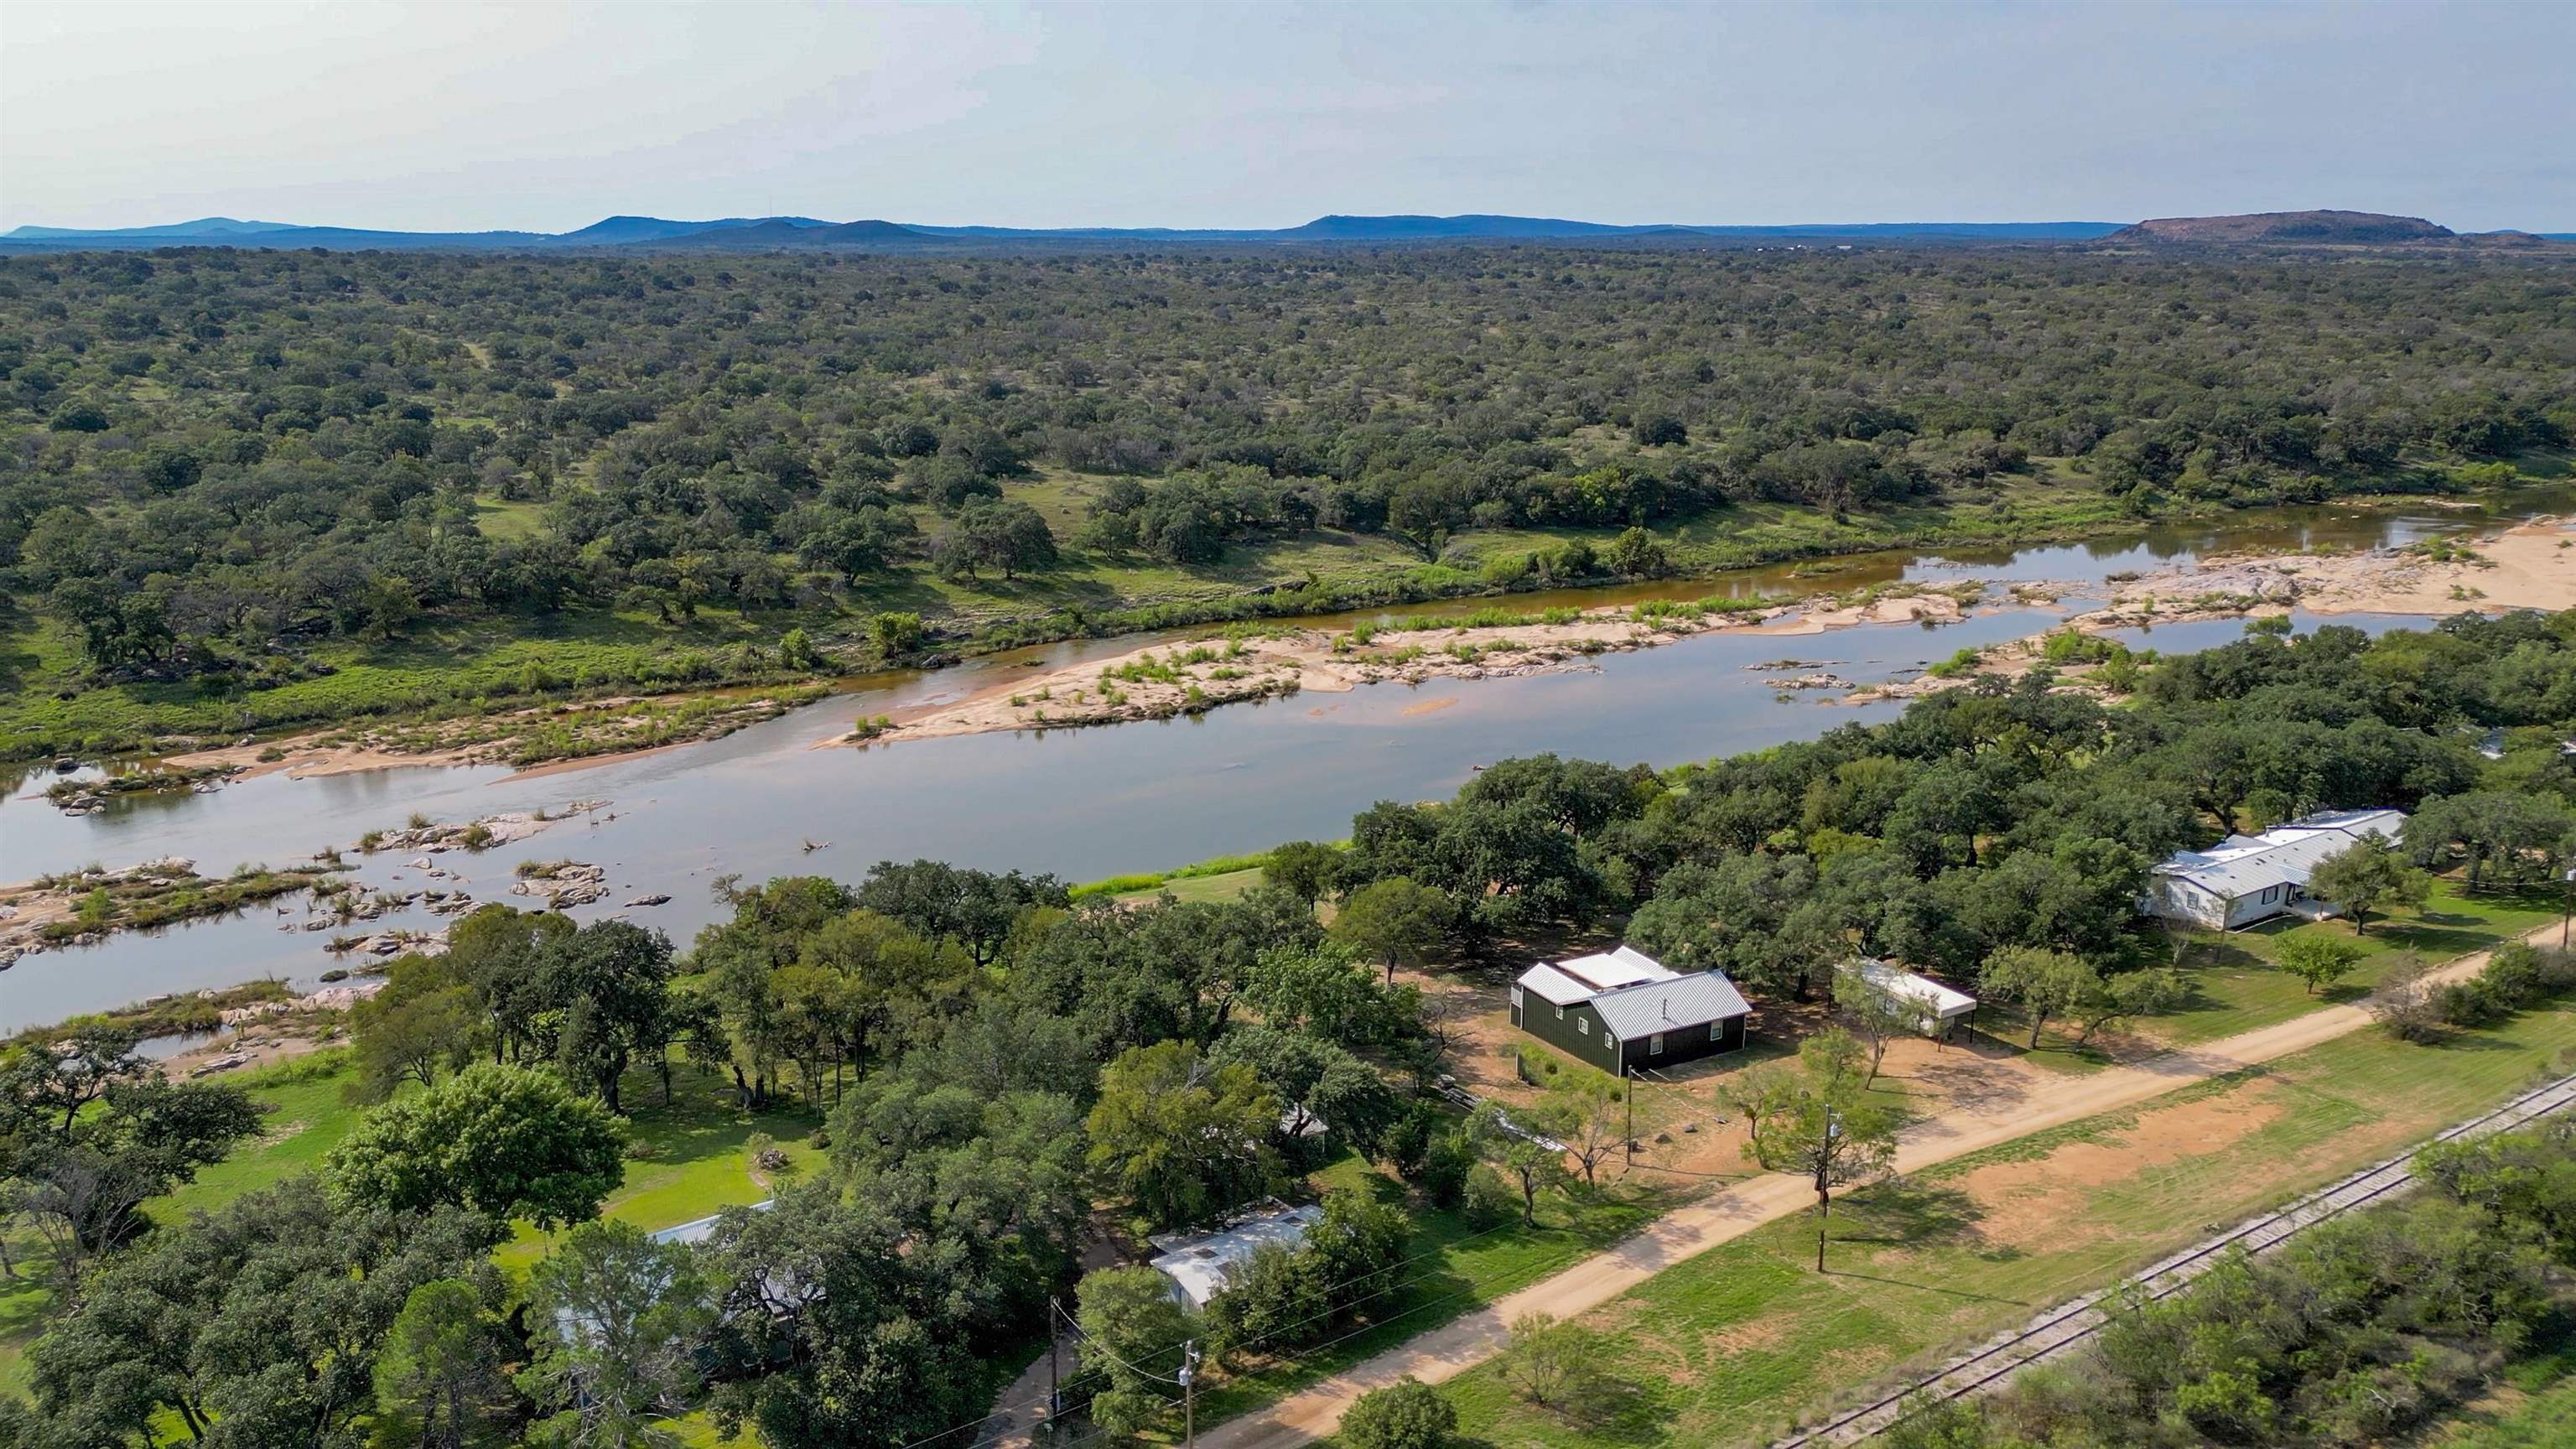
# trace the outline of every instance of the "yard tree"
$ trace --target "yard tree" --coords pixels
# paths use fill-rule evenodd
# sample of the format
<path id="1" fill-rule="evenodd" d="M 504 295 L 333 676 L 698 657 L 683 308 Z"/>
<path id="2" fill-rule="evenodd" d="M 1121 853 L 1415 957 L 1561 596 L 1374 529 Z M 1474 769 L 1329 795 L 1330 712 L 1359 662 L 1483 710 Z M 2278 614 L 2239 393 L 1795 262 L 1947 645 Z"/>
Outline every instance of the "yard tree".
<path id="1" fill-rule="evenodd" d="M 2421 1043 L 2438 1040 L 2446 1029 L 2439 1000 L 2439 984 L 2434 978 L 2431 966 L 2414 952 L 2402 952 L 2382 973 L 2377 985 L 2362 1006 L 2389 1033 L 2403 1040 Z"/>
<path id="2" fill-rule="evenodd" d="M 631 1223 L 605 1218 L 575 1225 L 531 1275 L 530 1299 L 536 1310 L 535 1357 L 521 1383 L 557 1415 L 539 1425 L 539 1440 L 573 1449 L 622 1449 L 630 1445 L 663 1446 L 678 1440 L 658 1422 L 686 1411 L 704 1377 L 699 1360 L 713 1322 L 714 1298 L 695 1249 L 686 1244 L 657 1242 Z"/>
<path id="3" fill-rule="evenodd" d="M 222 1441 L 240 1444 L 336 1444 L 361 1442 L 363 1421 L 376 1407 L 376 1365 L 393 1325 L 421 1284 L 457 1278 L 499 1294 L 489 1254 L 503 1234 L 496 1223 L 449 1207 L 422 1213 L 333 1206 L 310 1177 L 291 1177 L 161 1231 L 104 1264 L 53 1316 L 27 1355 L 28 1379 L 45 1422 L 82 1429 L 85 1443 L 159 1442 L 153 1421 L 165 1414 L 196 1439 L 206 1439 L 220 1420 Z"/>
<path id="4" fill-rule="evenodd" d="M 2364 953 L 2356 943 L 2309 930 L 2292 932 L 2281 939 L 2275 949 L 2276 962 L 2281 969 L 2302 981 L 2308 994 L 2313 996 L 2345 977 L 2358 965 Z"/>
<path id="5" fill-rule="evenodd" d="M 1331 927 L 1332 936 L 1367 958 L 1381 962 L 1387 984 L 1392 985 L 1397 966 L 1419 964 L 1424 952 L 1438 941 L 1451 918 L 1450 902 L 1441 892 L 1399 875 L 1375 881 L 1346 896 Z"/>
<path id="6" fill-rule="evenodd" d="M 375 1107 L 325 1159 L 325 1172 L 338 1199 L 354 1206 L 414 1211 L 452 1204 L 497 1220 L 524 1218 L 542 1228 L 589 1219 L 623 1179 L 622 1132 L 616 1120 L 600 1104 L 571 1092 L 557 1077 L 540 1070 L 482 1063 L 426 1089 Z"/>
<path id="7" fill-rule="evenodd" d="M 1108 1385 L 1090 1399 L 1091 1418 L 1109 1433 L 1127 1438 L 1143 1431 L 1158 1419 L 1174 1395 L 1166 1387 L 1184 1365 L 1184 1343 L 1202 1331 L 1196 1315 L 1170 1295 L 1170 1281 L 1151 1267 L 1099 1269 L 1084 1276 L 1076 1290 L 1084 1372 L 1099 1375 Z"/>
<path id="8" fill-rule="evenodd" d="M 1555 1116 L 1568 1126 L 1562 1138 L 1589 1186 L 1597 1186 L 1599 1166 L 1624 1151 L 1628 1140 L 1625 1127 L 1629 1115 L 1626 1094 L 1636 1090 L 1634 1081 L 1616 1082 L 1599 1074 L 1580 1071 L 1562 1076 L 1548 1091 L 1548 1097 L 1557 1109 Z"/>
<path id="9" fill-rule="evenodd" d="M 1882 1173 L 1893 1158 L 1898 1117 L 1893 1110 L 1869 1100 L 1858 1060 L 1866 1050 L 1827 1049 L 1811 1056 L 1803 1045 L 1801 1075 L 1780 1079 L 1760 1118 L 1749 1120 L 1744 1156 L 1767 1170 L 1808 1177 L 1816 1195 L 1818 1272 L 1824 1271 L 1832 1190 Z"/>
<path id="10" fill-rule="evenodd" d="M 1864 1085 L 1874 1082 L 1890 1044 L 1895 1038 L 1922 1033 L 1928 1024 L 1926 1009 L 1918 1002 L 1876 985 L 1867 975 L 1860 960 L 1854 959 L 1836 967 L 1834 992 L 1836 1005 L 1856 1036 L 1868 1046 L 1868 1069 Z"/>
<path id="11" fill-rule="evenodd" d="M 2360 840 L 2319 862 L 2311 874 L 2308 888 L 2311 895 L 2342 907 L 2352 913 L 2356 934 L 2365 934 L 2371 913 L 2399 905 L 2419 906 L 2429 897 L 2430 879 L 2423 871 L 2411 867 L 2394 847 L 2375 837 Z"/>
<path id="12" fill-rule="evenodd" d="M 1288 891 L 1310 906 L 1328 892 L 1341 859 L 1340 852 L 1330 846 L 1310 841 L 1292 841 L 1274 848 L 1262 866 L 1264 880 Z"/>
<path id="13" fill-rule="evenodd" d="M 489 1016 L 494 1061 L 519 1060 L 537 1046 L 537 1018 L 549 1008 L 543 993 L 543 947 L 578 928 L 568 917 L 549 911 L 519 911 L 495 904 L 482 906 L 462 917 L 450 930 L 449 948 L 444 957 L 460 980 L 473 988 Z"/>
<path id="14" fill-rule="evenodd" d="M 88 1262 L 135 1242 L 153 1226 L 145 1204 L 190 1181 L 260 1129 L 260 1112 L 242 1089 L 224 1084 L 169 1081 L 107 1039 L 93 1039 L 63 1054 L 31 1045 L 0 1054 L 0 1173 L 15 1183 L 14 1203 L 48 1243 L 63 1288 L 72 1290 Z"/>
<path id="15" fill-rule="evenodd" d="M 2181 1004 L 2190 995 L 2190 987 L 2180 973 L 2169 968 L 2149 968 L 2101 976 L 2066 1009 L 2078 1029 L 2070 1045 L 2079 1049 L 2087 1045 L 2096 1033 L 2117 1021 L 2163 1013 Z"/>
<path id="16" fill-rule="evenodd" d="M 1300 1254 L 1310 1261 L 1332 1307 L 1338 1314 L 1385 1296 L 1395 1269 L 1403 1263 L 1415 1229 L 1411 1218 L 1398 1203 L 1379 1200 L 1370 1189 L 1336 1188 L 1324 1194 L 1321 1217 L 1308 1232 Z"/>
<path id="17" fill-rule="evenodd" d="M 2482 885 L 2488 867 L 2501 864 L 2510 877 L 2525 877 L 2532 866 L 2544 867 L 2576 840 L 2576 812 L 2563 802 L 2537 790 L 2480 790 L 2425 799 L 2400 830 L 2404 845 L 2416 865 L 2440 868 L 2449 865 L 2454 852 L 2466 858 L 2471 890 Z"/>
<path id="18" fill-rule="evenodd" d="M 1232 1359 L 1258 1347 L 1276 1353 L 1314 1341 L 1330 1332 L 1334 1316 L 1325 1280 L 1309 1253 L 1271 1242 L 1260 1246 L 1249 1259 L 1229 1270 L 1225 1288 L 1210 1299 L 1203 1316 L 1211 1355 Z"/>
<path id="19" fill-rule="evenodd" d="M 484 1284 L 453 1278 L 433 1280 L 413 1288 L 391 1326 L 376 1364 L 375 1385 L 380 1407 L 410 1440 L 424 1449 L 463 1449 L 511 1434 L 521 1416 L 522 1402 L 505 1368 L 520 1349 L 494 1305 L 499 1285 L 487 1275 Z"/>
<path id="20" fill-rule="evenodd" d="M 2010 946 L 1986 958 L 1980 978 L 1985 989 L 2015 1002 L 2031 1019 L 2027 1048 L 2036 1049 L 2047 1021 L 2069 1013 L 2101 985 L 2099 973 L 2088 963 L 2071 953 L 2028 946 Z"/>
<path id="21" fill-rule="evenodd" d="M 620 1082 L 636 1055 L 657 1051 L 667 1034 L 672 951 L 664 934 L 614 919 L 589 923 L 548 943 L 543 957 L 546 989 L 557 1015 L 552 1028 L 557 1058 L 567 1076 L 583 1084 L 614 1113 L 620 1111 Z"/>
<path id="22" fill-rule="evenodd" d="M 369 1101 L 383 1101 L 407 1082 L 428 1087 L 443 1073 L 459 1070 L 480 1053 L 492 1027 L 484 1005 L 450 956 L 401 956 L 389 965 L 386 988 L 353 1004 L 350 1011 L 360 1089 Z"/>
<path id="23" fill-rule="evenodd" d="M 1500 1377 L 1519 1398 L 1579 1423 L 1599 1420 L 1619 1385 L 1610 1367 L 1615 1349 L 1604 1334 L 1583 1324 L 1560 1321 L 1544 1312 L 1530 1312 L 1514 1320 L 1507 1344 L 1496 1363 Z"/>
<path id="24" fill-rule="evenodd" d="M 702 1251 L 718 1312 L 707 1355 L 708 1378 L 716 1385 L 707 1404 L 726 1439 L 754 1426 L 767 1444 L 908 1444 L 941 1431 L 989 1406 L 979 1395 L 979 1362 L 1006 1326 L 961 1268 L 963 1244 L 925 1232 L 894 1204 L 865 1197 L 845 1200 L 829 1183 L 783 1188 L 768 1211 L 730 1210 L 723 1215 Z"/>
<path id="25" fill-rule="evenodd" d="M 1503 1175 L 1520 1196 L 1524 1225 L 1536 1226 L 1535 1204 L 1540 1191 L 1564 1186 L 1572 1180 L 1565 1164 L 1566 1148 L 1540 1139 L 1550 1139 L 1560 1144 L 1564 1136 L 1575 1132 L 1575 1124 L 1562 1102 L 1544 1101 L 1506 1113 L 1502 1107 L 1489 1104 L 1470 1119 L 1471 1139 L 1479 1157 Z"/>
<path id="26" fill-rule="evenodd" d="M 1376 1070 L 1340 1046 L 1303 1034 L 1265 1025 L 1236 1029 L 1221 1039 L 1208 1058 L 1215 1063 L 1241 1063 L 1252 1068 L 1265 1089 L 1286 1108 L 1279 1126 L 1291 1139 L 1299 1139 L 1319 1117 L 1335 1135 L 1370 1157 L 1403 1105 Z"/>
<path id="27" fill-rule="evenodd" d="M 1189 1043 L 1171 1041 L 1127 1051 L 1101 1069 L 1098 1096 L 1087 1120 L 1091 1163 L 1158 1228 L 1204 1222 L 1260 1194 L 1276 1172 L 1276 1157 L 1268 1143 L 1284 1108 L 1251 1066 L 1239 1062 L 1205 1062 Z"/>
<path id="28" fill-rule="evenodd" d="M 1457 1410 L 1438 1390 L 1408 1375 L 1393 1384 L 1365 1392 L 1344 1412 L 1336 1437 L 1352 1449 L 1443 1449 L 1457 1429 Z"/>
<path id="29" fill-rule="evenodd" d="M 1310 948 L 1278 947 L 1262 951 L 1240 985 L 1242 999 L 1268 1024 L 1354 1048 L 1385 1044 L 1407 1034 L 1413 1024 L 1406 1019 L 1408 1010 L 1417 1010 L 1410 986 L 1382 986 L 1376 972 L 1339 941 L 1324 941 Z"/>

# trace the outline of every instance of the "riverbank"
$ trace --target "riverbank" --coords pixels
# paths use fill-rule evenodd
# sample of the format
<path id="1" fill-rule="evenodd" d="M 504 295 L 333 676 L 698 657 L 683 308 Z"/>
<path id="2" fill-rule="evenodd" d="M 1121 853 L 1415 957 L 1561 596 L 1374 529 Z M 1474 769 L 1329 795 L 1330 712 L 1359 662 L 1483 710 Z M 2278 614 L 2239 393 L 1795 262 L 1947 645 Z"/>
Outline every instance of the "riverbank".
<path id="1" fill-rule="evenodd" d="M 234 757 L 303 774 L 348 773 L 399 764 L 501 759 L 524 765 L 653 747 L 645 722 L 614 723 L 619 706 L 679 707 L 731 691 L 824 690 L 840 670 L 890 667 L 875 628 L 887 612 L 912 615 L 923 632 L 902 658 L 934 663 L 1052 642 L 1529 594 L 1533 591 L 1615 589 L 1641 582 L 1603 569 L 1571 575 L 1530 565 L 1579 541 L 1606 550 L 1616 530 L 1511 529 L 1464 532 L 1432 563 L 1380 537 L 1319 532 L 1245 548 L 1217 567 L 1183 570 L 1079 554 L 1033 576 L 964 584 L 906 577 L 798 607 L 756 611 L 709 606 L 680 621 L 612 608 L 569 611 L 543 620 L 423 621 L 407 638 L 383 645 L 321 640 L 282 682 L 227 692 L 180 681 L 100 684 L 85 674 L 68 630 L 33 624 L 6 638 L 31 664 L 0 708 L 0 759 L 145 754 Z M 2144 520 L 2072 477 L 2031 478 L 1970 500 L 1843 515 L 1760 501 L 1723 506 L 1657 531 L 1667 581 L 1721 580 L 1758 589 L 1800 586 L 1744 577 L 1750 570 L 1823 580 L 1873 571 L 1868 556 L 1917 549 L 1980 551 L 2091 541 L 2155 530 L 2263 528 L 2267 519 L 2321 514 L 2317 507 L 2166 506 Z M 2451 495 L 2355 495 L 2333 505 L 2343 518 L 2413 507 L 2512 508 L 2517 490 Z M 816 657 L 804 670 L 781 667 L 783 640 L 801 629 Z M 602 716 L 554 735 L 530 721 L 568 713 Z M 509 726 L 511 736 L 484 738 L 484 725 Z"/>
<path id="2" fill-rule="evenodd" d="M 1652 648 L 1708 632 L 1810 634 L 1869 623 L 1957 623 L 1983 585 L 1869 591 L 1864 598 L 1812 600 L 1812 608 L 1777 600 L 1724 598 L 1518 614 L 1498 608 L 1456 619 L 1333 630 L 1301 627 L 1245 628 L 1062 668 L 996 685 L 957 701 L 867 720 L 825 745 L 858 745 L 999 731 L 1048 730 L 1166 719 L 1228 705 L 1316 692 L 1345 693 L 1370 684 L 1501 678 L 1589 669 L 1598 655 Z"/>
<path id="3" fill-rule="evenodd" d="M 2251 552 L 2223 554 L 2119 582 L 2106 606 L 2073 615 L 2061 624 L 1997 646 L 1966 652 L 1937 673 L 1851 691 L 1834 702 L 1856 704 L 1916 698 L 1990 677 L 2014 678 L 2046 663 L 2060 673 L 2062 688 L 2113 694 L 2125 672 L 2103 666 L 2127 652 L 2119 647 L 2051 647 L 2069 632 L 2095 637 L 2136 628 L 2284 613 L 2294 608 L 2316 615 L 2401 614 L 2439 618 L 2464 612 L 2563 611 L 2576 608 L 2576 520 L 2540 517 L 2473 541 L 2442 540 L 2363 552 Z M 2017 585 L 2024 593 L 2057 592 L 2060 585 Z"/>
<path id="4" fill-rule="evenodd" d="M 182 773 L 221 772 L 224 779 L 246 779 L 276 772 L 304 780 L 396 767 L 505 763 L 531 769 L 576 767 L 719 738 L 825 697 L 828 686 L 805 685 L 762 691 L 754 695 L 705 694 L 612 698 L 404 725 L 321 732 L 265 742 L 249 742 L 164 756 L 156 768 Z"/>

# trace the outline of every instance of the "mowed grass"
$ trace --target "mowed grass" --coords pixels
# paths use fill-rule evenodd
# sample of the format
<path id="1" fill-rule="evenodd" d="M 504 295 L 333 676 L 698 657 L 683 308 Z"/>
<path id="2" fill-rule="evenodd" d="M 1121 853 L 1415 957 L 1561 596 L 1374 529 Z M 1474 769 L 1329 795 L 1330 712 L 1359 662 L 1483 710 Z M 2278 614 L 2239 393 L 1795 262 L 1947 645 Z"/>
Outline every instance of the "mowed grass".
<path id="1" fill-rule="evenodd" d="M 2257 1070 L 2187 1088 L 2164 1100 L 2020 1140 L 1852 1195 L 1835 1211 L 1828 1275 L 1813 1272 L 1815 1220 L 1801 1213 L 1674 1267 L 1584 1318 L 1613 1336 L 1612 1361 L 1630 1392 L 1612 1424 L 1580 1429 L 1516 1398 L 1488 1363 L 1447 1385 L 1468 1437 L 1498 1447 L 1757 1443 L 1842 1402 L 1857 1401 L 1913 1363 L 1930 1362 L 2082 1291 L 2107 1284 L 2225 1225 L 2391 1154 L 2497 1102 L 2576 1051 L 2576 1012 L 2552 1009 L 2427 1049 L 2364 1030 Z"/>
<path id="2" fill-rule="evenodd" d="M 1149 903 L 1166 893 L 1183 902 L 1220 902 L 1234 900 L 1263 880 L 1263 870 L 1257 868 L 1200 876 L 1170 878 L 1150 888 L 1115 894 L 1110 898 L 1120 904 L 1137 905 Z"/>
<path id="3" fill-rule="evenodd" d="M 2194 933 L 2183 964 L 2194 993 L 2181 1010 L 2141 1023 L 2142 1031 L 2175 1045 L 2194 1044 L 2278 1023 L 2324 1005 L 2358 1001 L 2373 989 L 2400 955 L 2411 952 L 2436 965 L 2523 935 L 2559 917 L 2560 903 L 2554 891 L 2468 893 L 2455 881 L 2438 882 L 2422 910 L 2372 918 L 2366 933 L 2357 933 L 2347 921 L 2296 922 L 2286 917 L 2235 933 Z M 2353 943 L 2365 953 L 2355 972 L 2316 996 L 2275 965 L 2282 942 L 2300 935 L 2321 935 Z"/>

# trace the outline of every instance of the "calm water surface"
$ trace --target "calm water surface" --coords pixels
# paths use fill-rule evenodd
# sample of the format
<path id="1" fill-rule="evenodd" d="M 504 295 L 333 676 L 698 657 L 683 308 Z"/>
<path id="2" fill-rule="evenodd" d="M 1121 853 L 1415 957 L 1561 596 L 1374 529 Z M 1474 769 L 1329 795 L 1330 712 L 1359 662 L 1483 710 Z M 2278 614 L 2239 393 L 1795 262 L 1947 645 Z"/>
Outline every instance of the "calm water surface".
<path id="1" fill-rule="evenodd" d="M 514 779 L 506 767 L 411 768 L 299 781 L 273 774 L 207 795 L 131 798 L 98 815 L 69 818 L 26 796 L 0 802 L 0 880 L 179 854 L 211 874 L 245 862 L 285 863 L 419 814 L 443 821 L 606 799 L 608 809 L 486 854 L 440 856 L 480 900 L 503 900 L 517 861 L 571 857 L 608 866 L 611 896 L 576 917 L 621 913 L 686 941 L 720 912 L 710 887 L 716 876 L 816 872 L 854 879 L 878 859 L 924 857 L 1088 879 L 1346 832 L 1352 814 L 1376 801 L 1443 798 L 1486 762 L 1538 751 L 1659 767 L 1813 736 L 1843 723 L 1890 718 L 1902 705 L 1842 706 L 1773 691 L 1756 665 L 1795 657 L 1859 684 L 1902 677 L 1963 647 L 2002 642 L 2047 626 L 2056 612 L 2003 606 L 1943 628 L 1885 624 L 1813 636 L 1709 635 L 1657 650 L 1600 656 L 1597 671 L 1315 693 L 1183 719 L 1094 729 L 897 742 L 869 749 L 814 749 L 857 717 L 945 701 L 1021 675 L 1129 651 L 1152 639 L 1079 641 L 984 659 L 956 669 L 855 680 L 849 692 L 722 740 L 557 775 Z M 1514 598 L 1516 608 L 1983 577 L 2099 583 L 2114 573 L 2151 570 L 2209 548 L 2325 541 L 2373 547 L 2495 523 L 2482 515 L 2273 510 L 2212 528 L 2154 530 L 2123 539 L 1975 556 L 1871 555 L 1836 561 L 1832 571 L 1764 569 L 1716 580 Z M 334 964 L 320 934 L 279 930 L 303 915 L 301 902 L 219 920 L 28 957 L 0 977 L 0 1032 L 145 997 L 275 975 L 304 985 Z M 2240 624 L 2169 625 L 2134 641 L 2177 652 L 2226 641 Z M 376 856 L 358 874 L 375 888 L 427 885 L 392 856 Z M 1490 599 L 1385 610 L 1378 617 L 1443 617 L 1487 605 Z M 2336 616 L 2376 632 L 2421 620 Z M 625 909 L 622 902 L 646 891 L 672 895 L 669 905 Z M 442 920 L 417 912 L 372 923 L 435 928 Z"/>

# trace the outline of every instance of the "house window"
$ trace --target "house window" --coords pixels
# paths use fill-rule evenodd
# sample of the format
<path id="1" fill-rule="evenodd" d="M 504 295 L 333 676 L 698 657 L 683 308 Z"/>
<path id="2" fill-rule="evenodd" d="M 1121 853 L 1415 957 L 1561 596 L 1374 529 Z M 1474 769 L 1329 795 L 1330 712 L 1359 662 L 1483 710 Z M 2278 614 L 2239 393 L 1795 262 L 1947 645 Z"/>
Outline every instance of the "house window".
<path id="1" fill-rule="evenodd" d="M 1710 1042 L 1721 1042 L 1723 1038 L 1723 1022 L 1712 1021 L 1707 1028 Z"/>
<path id="2" fill-rule="evenodd" d="M 1649 1055 L 1662 1055 L 1665 1050 L 1665 1034 L 1659 1032 L 1651 1035 L 1649 1039 Z"/>
<path id="3" fill-rule="evenodd" d="M 1557 1019 L 1561 1021 L 1565 1018 L 1565 1007 L 1560 1003 L 1555 1006 L 1555 1015 Z"/>
<path id="4" fill-rule="evenodd" d="M 1575 1024 L 1576 1034 L 1588 1035 L 1588 1029 L 1589 1017 L 1577 1016 Z"/>

